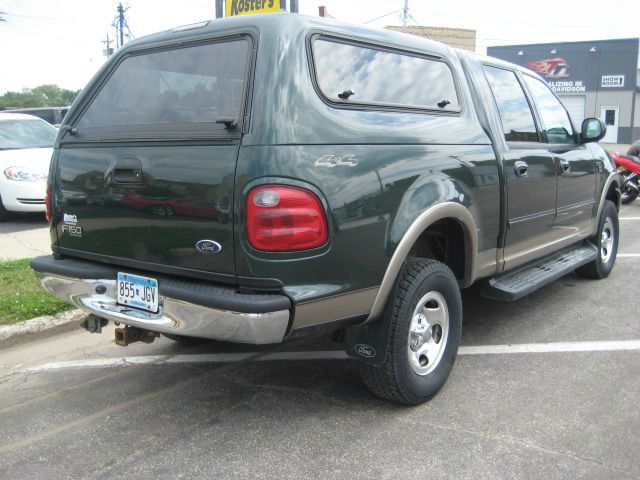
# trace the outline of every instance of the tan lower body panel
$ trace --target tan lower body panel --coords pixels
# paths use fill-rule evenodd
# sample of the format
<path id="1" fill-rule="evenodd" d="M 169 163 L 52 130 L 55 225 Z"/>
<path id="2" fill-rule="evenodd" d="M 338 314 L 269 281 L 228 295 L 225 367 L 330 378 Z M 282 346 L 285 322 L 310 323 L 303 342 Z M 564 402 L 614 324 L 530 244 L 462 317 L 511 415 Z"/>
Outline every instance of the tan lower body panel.
<path id="1" fill-rule="evenodd" d="M 315 301 L 300 304 L 296 306 L 293 329 L 311 326 L 357 316 L 369 314 L 379 289 L 379 287 L 373 287 L 371 288 L 334 296 Z"/>

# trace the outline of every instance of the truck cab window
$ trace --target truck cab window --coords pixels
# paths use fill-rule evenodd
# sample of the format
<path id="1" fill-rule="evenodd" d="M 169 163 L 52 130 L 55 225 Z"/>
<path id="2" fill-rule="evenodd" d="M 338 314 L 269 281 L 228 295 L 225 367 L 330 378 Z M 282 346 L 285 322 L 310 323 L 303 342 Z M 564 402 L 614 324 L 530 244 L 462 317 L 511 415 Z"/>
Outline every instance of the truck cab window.
<path id="1" fill-rule="evenodd" d="M 575 143 L 575 138 L 573 129 L 567 112 L 564 107 L 558 99 L 544 83 L 536 78 L 525 75 L 525 82 L 530 91 L 538 110 L 547 138 L 548 143 L 555 143 L 559 144 L 570 143 Z"/>
<path id="2" fill-rule="evenodd" d="M 484 65 L 484 71 L 494 96 L 502 122 L 506 141 L 538 142 L 539 140 L 532 112 L 523 90 L 514 72 L 500 68 Z"/>

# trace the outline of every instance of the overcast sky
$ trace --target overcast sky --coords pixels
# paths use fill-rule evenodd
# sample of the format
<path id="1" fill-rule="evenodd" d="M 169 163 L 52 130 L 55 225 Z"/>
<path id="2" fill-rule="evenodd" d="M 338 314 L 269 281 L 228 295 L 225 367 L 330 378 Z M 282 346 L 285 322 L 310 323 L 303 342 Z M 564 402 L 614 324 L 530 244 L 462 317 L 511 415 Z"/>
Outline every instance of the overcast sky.
<path id="1" fill-rule="evenodd" d="M 81 89 L 104 61 L 102 40 L 116 35 L 112 26 L 118 0 L 0 0 L 0 10 L 7 22 L 0 22 L 0 93 L 52 82 L 68 89 Z M 510 0 L 489 1 L 467 0 L 452 0 L 436 2 L 424 0 L 409 0 L 411 24 L 477 29 L 478 52 L 485 53 L 486 46 L 525 43 L 640 37 L 640 0 L 610 0 L 605 2 L 590 0 L 540 0 L 534 3 Z M 157 0 L 129 0 L 122 3 L 130 8 L 125 14 L 132 32 L 137 37 L 162 30 L 215 17 L 215 0 L 181 0 L 177 2 L 164 2 Z M 405 0 L 299 0 L 301 14 L 317 15 L 318 5 L 326 5 L 333 16 L 343 21 L 380 27 L 401 23 L 400 11 Z"/>

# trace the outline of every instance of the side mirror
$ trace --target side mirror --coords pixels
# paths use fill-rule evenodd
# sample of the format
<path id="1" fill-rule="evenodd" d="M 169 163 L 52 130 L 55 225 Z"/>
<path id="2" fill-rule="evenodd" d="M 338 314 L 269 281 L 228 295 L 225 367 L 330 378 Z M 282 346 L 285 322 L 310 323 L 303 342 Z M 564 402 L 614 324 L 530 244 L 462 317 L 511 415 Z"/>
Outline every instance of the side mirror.
<path id="1" fill-rule="evenodd" d="M 581 138 L 581 143 L 596 142 L 600 140 L 605 136 L 606 132 L 606 126 L 602 120 L 595 118 L 588 118 L 582 121 L 580 140 Z"/>

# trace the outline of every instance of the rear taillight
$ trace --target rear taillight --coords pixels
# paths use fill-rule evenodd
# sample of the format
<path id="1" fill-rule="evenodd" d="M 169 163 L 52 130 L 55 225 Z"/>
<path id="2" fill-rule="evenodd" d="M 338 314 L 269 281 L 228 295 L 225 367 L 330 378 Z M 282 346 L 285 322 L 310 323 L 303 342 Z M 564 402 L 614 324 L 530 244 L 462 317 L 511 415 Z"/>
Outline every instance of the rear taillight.
<path id="1" fill-rule="evenodd" d="M 280 185 L 259 186 L 250 191 L 247 198 L 246 217 L 247 237 L 250 244 L 256 249 L 266 251 L 290 251 L 310 249 L 322 246 L 327 242 L 328 236 L 327 224 L 323 208 L 317 196 L 311 192 L 302 188 Z"/>
<path id="2" fill-rule="evenodd" d="M 45 217 L 48 223 L 50 221 L 51 217 L 51 186 L 48 182 L 47 186 L 45 200 L 45 206 L 46 208 L 45 213 Z"/>

